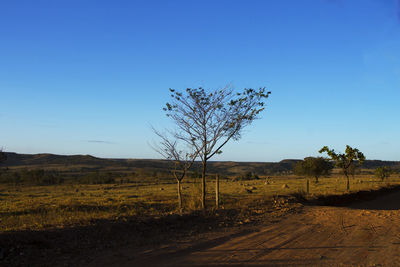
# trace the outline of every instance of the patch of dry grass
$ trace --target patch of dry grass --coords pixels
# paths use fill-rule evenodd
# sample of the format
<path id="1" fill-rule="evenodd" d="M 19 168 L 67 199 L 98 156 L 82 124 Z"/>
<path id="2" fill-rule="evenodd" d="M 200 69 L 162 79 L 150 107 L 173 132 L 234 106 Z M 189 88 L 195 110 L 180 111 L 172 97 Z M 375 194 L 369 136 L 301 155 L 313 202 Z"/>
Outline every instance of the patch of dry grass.
<path id="1" fill-rule="evenodd" d="M 58 228 L 75 225 L 89 225 L 97 219 L 107 219 L 112 220 L 124 218 L 131 216 L 162 216 L 176 211 L 176 184 L 172 180 L 170 183 L 154 184 L 156 183 L 96 185 L 76 185 L 66 184 L 50 186 L 28 186 L 0 185 L 0 231 L 4 232 L 30 229 L 35 230 Z M 220 181 L 220 191 L 221 207 L 226 209 L 241 208 L 254 199 L 268 199 L 278 195 L 289 195 L 306 191 L 306 178 L 288 177 L 272 177 L 267 184 L 265 179 L 232 182 L 227 180 Z M 339 177 L 321 178 L 319 183 L 315 183 L 310 179 L 310 196 L 325 195 L 340 195 L 346 192 L 346 179 Z M 375 178 L 364 176 L 358 176 L 351 180 L 351 192 L 376 189 L 389 185 L 400 184 L 400 177 L 392 177 L 386 181 L 382 182 Z M 184 206 L 188 211 L 200 208 L 199 198 L 200 194 L 199 180 L 186 179 L 183 184 Z M 210 179 L 208 186 L 209 207 L 214 207 L 214 182 Z"/>

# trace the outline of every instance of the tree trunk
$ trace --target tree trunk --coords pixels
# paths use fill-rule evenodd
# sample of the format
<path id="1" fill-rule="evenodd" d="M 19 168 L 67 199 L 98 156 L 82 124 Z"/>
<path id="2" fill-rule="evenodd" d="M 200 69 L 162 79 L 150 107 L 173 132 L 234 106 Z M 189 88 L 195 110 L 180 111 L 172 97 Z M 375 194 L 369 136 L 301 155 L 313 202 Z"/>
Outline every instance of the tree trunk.
<path id="1" fill-rule="evenodd" d="M 349 176 L 345 176 L 347 177 L 347 191 L 351 190 L 350 189 Z"/>
<path id="2" fill-rule="evenodd" d="M 216 209 L 219 209 L 219 176 L 217 173 L 216 178 L 216 186 L 215 190 L 216 194 Z"/>
<path id="3" fill-rule="evenodd" d="M 181 180 L 178 179 L 177 182 L 178 180 L 177 186 L 178 184 L 178 208 L 180 213 L 182 213 L 182 200 L 181 185 Z"/>
<path id="4" fill-rule="evenodd" d="M 309 179 L 307 179 L 307 194 L 309 194 Z"/>
<path id="5" fill-rule="evenodd" d="M 315 182 L 318 183 L 319 182 L 318 177 L 317 175 L 315 178 Z"/>
<path id="6" fill-rule="evenodd" d="M 202 192 L 201 201 L 202 209 L 205 210 L 206 208 L 206 161 L 203 161 L 202 168 Z"/>

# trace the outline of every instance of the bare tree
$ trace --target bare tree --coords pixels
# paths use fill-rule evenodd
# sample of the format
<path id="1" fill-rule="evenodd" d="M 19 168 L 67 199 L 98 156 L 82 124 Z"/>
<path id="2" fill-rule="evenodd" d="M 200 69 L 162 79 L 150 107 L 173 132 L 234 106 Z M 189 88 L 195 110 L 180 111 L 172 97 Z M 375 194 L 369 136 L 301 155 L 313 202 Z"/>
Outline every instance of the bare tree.
<path id="1" fill-rule="evenodd" d="M 192 147 L 195 152 L 199 155 L 202 165 L 202 193 L 201 200 L 202 208 L 206 210 L 206 177 L 207 163 L 214 155 L 222 153 L 222 147 L 231 139 L 238 140 L 241 136 L 241 130 L 252 123 L 257 118 L 259 113 L 264 109 L 264 100 L 268 98 L 271 92 L 265 92 L 265 88 L 256 89 L 245 89 L 241 92 L 234 92 L 233 89 L 227 87 L 223 89 L 207 92 L 202 88 L 189 88 L 182 93 L 170 88 L 172 101 L 166 104 L 165 110 L 168 117 L 170 117 L 177 127 L 175 138 L 184 142 Z"/>
<path id="2" fill-rule="evenodd" d="M 193 164 L 199 153 L 195 151 L 188 152 L 190 148 L 185 149 L 179 146 L 178 140 L 176 139 L 167 132 L 166 133 L 162 133 L 152 127 L 153 132 L 160 138 L 160 142 L 158 144 L 152 145 L 153 149 L 166 159 L 172 161 L 173 165 L 172 173 L 177 182 L 178 204 L 178 208 L 181 213 L 183 208 L 182 201 L 182 189 L 181 184 L 188 171 Z"/>

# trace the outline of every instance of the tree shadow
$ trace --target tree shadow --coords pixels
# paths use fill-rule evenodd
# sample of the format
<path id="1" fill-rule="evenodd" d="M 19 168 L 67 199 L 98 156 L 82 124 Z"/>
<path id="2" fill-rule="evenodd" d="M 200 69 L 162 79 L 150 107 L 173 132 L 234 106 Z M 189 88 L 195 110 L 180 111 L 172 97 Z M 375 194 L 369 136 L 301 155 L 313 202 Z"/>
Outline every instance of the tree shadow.
<path id="1" fill-rule="evenodd" d="M 122 248 L 128 246 L 142 251 L 147 247 L 156 247 L 164 243 L 172 243 L 184 237 L 208 231 L 212 229 L 217 229 L 219 224 L 227 219 L 234 221 L 238 215 L 238 211 L 232 210 L 220 210 L 217 218 L 212 212 L 208 213 L 197 211 L 182 215 L 172 214 L 156 218 L 151 216 L 134 216 L 124 217 L 117 220 L 109 219 L 99 219 L 91 221 L 89 225 L 75 226 L 56 229 L 38 230 L 27 230 L 4 232 L 0 232 L 0 247 L 4 254 L 4 258 L 0 262 L 0 266 L 3 262 L 7 266 L 49 266 L 60 265 L 61 258 L 69 258 L 73 260 L 82 260 L 91 261 L 88 256 L 99 251 L 106 251 L 112 248 Z M 214 246 L 215 242 L 220 243 L 249 232 L 244 231 L 240 233 L 197 245 L 199 250 Z M 81 206 L 78 210 L 89 211 L 94 207 Z M 31 210 L 28 212 L 42 212 L 39 210 Z"/>
<path id="2" fill-rule="evenodd" d="M 355 209 L 374 210 L 400 210 L 400 192 L 392 192 L 387 195 L 379 196 L 371 200 L 357 203 L 355 203 L 349 206 L 349 208 Z"/>
<path id="3" fill-rule="evenodd" d="M 309 200 L 303 200 L 299 199 L 300 202 L 305 205 L 319 205 L 323 206 L 346 207 L 356 209 L 381 210 L 400 210 L 400 185 L 399 185 L 385 187 L 377 190 L 367 190 L 348 193 L 341 195 L 336 195 L 320 196 L 316 198 Z"/>

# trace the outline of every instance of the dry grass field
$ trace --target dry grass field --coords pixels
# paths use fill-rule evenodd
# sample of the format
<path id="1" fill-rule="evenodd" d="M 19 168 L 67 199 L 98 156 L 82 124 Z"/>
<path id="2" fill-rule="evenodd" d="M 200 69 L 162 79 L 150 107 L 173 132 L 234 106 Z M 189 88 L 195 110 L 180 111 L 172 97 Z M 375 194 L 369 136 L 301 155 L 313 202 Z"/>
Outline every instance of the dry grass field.
<path id="1" fill-rule="evenodd" d="M 118 220 L 133 216 L 143 216 L 160 217 L 177 212 L 176 207 L 176 184 L 173 180 L 169 182 L 123 183 L 93 185 L 77 184 L 65 184 L 46 186 L 32 186 L 0 184 L 0 226 L 2 232 L 25 230 L 39 230 L 89 225 L 97 219 Z M 310 179 L 310 194 L 306 195 L 306 179 L 293 176 L 269 177 L 268 182 L 265 176 L 255 180 L 235 181 L 223 179 L 220 182 L 220 204 L 222 209 L 243 209 L 251 200 L 264 199 L 272 199 L 277 196 L 300 195 L 309 198 L 324 195 L 340 195 L 346 193 L 346 183 L 344 178 L 336 174 L 329 178 L 321 178 L 319 183 L 315 183 Z M 358 176 L 351 180 L 351 192 L 376 189 L 390 185 L 400 184 L 400 176 L 394 175 L 383 182 L 371 175 Z M 184 208 L 186 213 L 200 208 L 199 198 L 200 194 L 199 180 L 191 179 L 186 179 L 183 184 Z M 215 203 L 214 181 L 210 178 L 208 184 L 208 197 L 209 207 L 214 207 Z"/>

